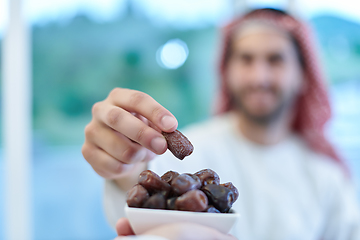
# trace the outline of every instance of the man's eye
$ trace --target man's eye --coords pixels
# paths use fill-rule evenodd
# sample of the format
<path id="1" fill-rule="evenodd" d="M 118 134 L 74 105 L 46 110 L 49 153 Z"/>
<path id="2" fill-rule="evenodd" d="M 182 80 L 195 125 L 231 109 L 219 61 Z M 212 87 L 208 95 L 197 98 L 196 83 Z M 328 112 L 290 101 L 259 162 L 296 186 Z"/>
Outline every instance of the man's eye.
<path id="1" fill-rule="evenodd" d="M 252 57 L 248 55 L 238 55 L 237 59 L 238 59 L 239 62 L 246 64 L 250 64 L 252 61 Z"/>
<path id="2" fill-rule="evenodd" d="M 284 60 L 283 56 L 279 55 L 272 55 L 270 56 L 269 56 L 268 60 L 270 64 L 279 64 L 283 62 Z"/>

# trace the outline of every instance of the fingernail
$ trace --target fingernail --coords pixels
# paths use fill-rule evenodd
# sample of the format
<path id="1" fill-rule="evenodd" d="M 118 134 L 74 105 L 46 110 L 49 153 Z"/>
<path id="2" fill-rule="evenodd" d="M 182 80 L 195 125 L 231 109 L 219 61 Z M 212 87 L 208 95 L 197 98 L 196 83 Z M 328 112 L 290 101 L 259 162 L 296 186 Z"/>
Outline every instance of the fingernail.
<path id="1" fill-rule="evenodd" d="M 152 149 L 157 153 L 160 153 L 164 151 L 166 145 L 166 141 L 165 138 L 161 137 L 157 137 L 151 140 L 151 144 L 150 144 Z"/>
<path id="2" fill-rule="evenodd" d="M 134 154 L 131 160 L 132 163 L 134 163 L 142 161 L 146 156 L 147 152 L 145 148 L 143 148 L 141 149 Z"/>
<path id="3" fill-rule="evenodd" d="M 177 121 L 174 117 L 166 115 L 167 116 L 164 116 L 161 120 L 161 124 L 165 131 L 166 130 L 170 129 L 173 128 L 175 125 L 176 127 Z"/>

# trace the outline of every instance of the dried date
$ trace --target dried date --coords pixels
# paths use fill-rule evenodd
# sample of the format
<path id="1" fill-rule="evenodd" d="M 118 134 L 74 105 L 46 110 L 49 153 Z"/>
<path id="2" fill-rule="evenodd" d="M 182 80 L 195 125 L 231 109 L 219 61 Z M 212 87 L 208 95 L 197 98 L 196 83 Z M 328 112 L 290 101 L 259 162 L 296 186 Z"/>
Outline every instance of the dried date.
<path id="1" fill-rule="evenodd" d="M 177 210 L 188 211 L 192 211 L 199 212 L 203 211 L 207 208 L 208 202 L 207 196 L 200 190 L 192 190 L 187 192 L 181 196 L 177 198 L 175 202 L 175 206 Z"/>
<path id="2" fill-rule="evenodd" d="M 176 197 L 172 197 L 172 198 L 167 199 L 166 204 L 167 205 L 166 208 L 170 210 L 175 210 L 175 203 L 177 199 Z"/>
<path id="3" fill-rule="evenodd" d="M 202 190 L 206 195 L 208 198 L 210 203 L 214 205 L 220 212 L 224 213 L 229 211 L 232 206 L 233 202 L 234 196 L 233 192 L 231 191 L 226 187 L 219 185 L 212 184 L 208 184 L 202 188 Z"/>
<path id="4" fill-rule="evenodd" d="M 239 194 L 238 189 L 231 183 L 233 182 L 229 182 L 225 183 L 221 184 L 221 185 L 226 187 L 233 192 L 234 196 L 233 203 L 238 199 Z"/>
<path id="5" fill-rule="evenodd" d="M 220 178 L 216 172 L 210 169 L 204 169 L 195 173 L 194 175 L 198 176 L 200 178 L 202 185 L 213 184 L 219 185 L 220 183 Z"/>
<path id="6" fill-rule="evenodd" d="M 142 207 L 142 206 L 149 198 L 149 194 L 147 190 L 142 186 L 138 184 L 128 191 L 127 196 L 127 203 L 129 207 Z"/>
<path id="7" fill-rule="evenodd" d="M 182 160 L 187 156 L 188 156 L 192 153 L 194 148 L 190 141 L 180 132 L 180 131 L 176 130 L 175 131 L 170 133 L 164 132 L 162 132 L 162 134 L 165 138 L 167 142 L 168 149 L 172 152 L 174 156 L 181 160 Z"/>
<path id="8" fill-rule="evenodd" d="M 161 179 L 166 182 L 170 184 L 172 180 L 176 177 L 180 175 L 178 172 L 173 171 L 169 171 L 167 172 L 161 176 Z"/>
<path id="9" fill-rule="evenodd" d="M 157 174 L 149 170 L 145 170 L 140 174 L 138 182 L 141 185 L 151 194 L 157 193 L 160 192 L 165 196 L 170 192 L 171 188 L 170 184 L 169 184 L 161 179 Z"/>
<path id="10" fill-rule="evenodd" d="M 212 213 L 222 213 L 220 211 L 213 206 L 209 205 L 205 211 L 205 212 Z"/>
<path id="11" fill-rule="evenodd" d="M 153 195 L 144 203 L 143 207 L 145 208 L 160 209 L 166 209 L 166 199 L 164 195 L 160 193 L 158 193 Z"/>
<path id="12" fill-rule="evenodd" d="M 174 193 L 179 196 L 187 192 L 188 191 L 195 189 L 199 189 L 201 187 L 201 183 L 199 178 L 195 176 L 194 177 L 189 175 L 190 174 L 180 174 L 180 175 L 173 179 L 171 183 L 171 186 Z"/>

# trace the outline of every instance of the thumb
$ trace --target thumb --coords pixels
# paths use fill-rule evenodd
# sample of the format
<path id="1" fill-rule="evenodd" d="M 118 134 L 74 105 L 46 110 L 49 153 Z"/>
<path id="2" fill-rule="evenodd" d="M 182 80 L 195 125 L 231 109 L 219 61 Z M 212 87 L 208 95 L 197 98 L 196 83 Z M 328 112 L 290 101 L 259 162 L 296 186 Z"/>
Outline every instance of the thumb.
<path id="1" fill-rule="evenodd" d="M 116 226 L 116 231 L 119 236 L 122 236 L 135 235 L 134 231 L 133 231 L 127 218 L 121 218 L 117 221 Z"/>

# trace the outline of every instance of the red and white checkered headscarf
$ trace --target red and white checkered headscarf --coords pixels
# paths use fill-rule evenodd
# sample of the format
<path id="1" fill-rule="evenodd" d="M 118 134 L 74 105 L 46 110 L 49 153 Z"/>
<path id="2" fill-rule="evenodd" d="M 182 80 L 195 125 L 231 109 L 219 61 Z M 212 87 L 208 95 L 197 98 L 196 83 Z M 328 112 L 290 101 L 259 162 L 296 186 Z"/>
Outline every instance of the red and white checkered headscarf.
<path id="1" fill-rule="evenodd" d="M 229 111 L 231 107 L 229 93 L 227 92 L 225 75 L 227 60 L 229 55 L 231 40 L 237 29 L 245 23 L 251 21 L 256 20 L 264 21 L 290 34 L 298 44 L 299 49 L 303 62 L 304 79 L 308 85 L 304 94 L 300 96 L 298 100 L 295 118 L 293 125 L 293 130 L 302 136 L 310 147 L 315 151 L 328 156 L 339 164 L 348 175 L 348 169 L 345 164 L 325 137 L 323 128 L 325 124 L 331 116 L 331 110 L 324 79 L 319 63 L 314 44 L 310 28 L 306 24 L 283 12 L 272 9 L 257 9 L 235 20 L 229 24 L 223 29 L 224 37 L 224 47 L 222 50 L 222 55 L 220 65 L 220 74 L 221 79 L 219 97 L 217 103 L 217 113 L 223 113 Z"/>

